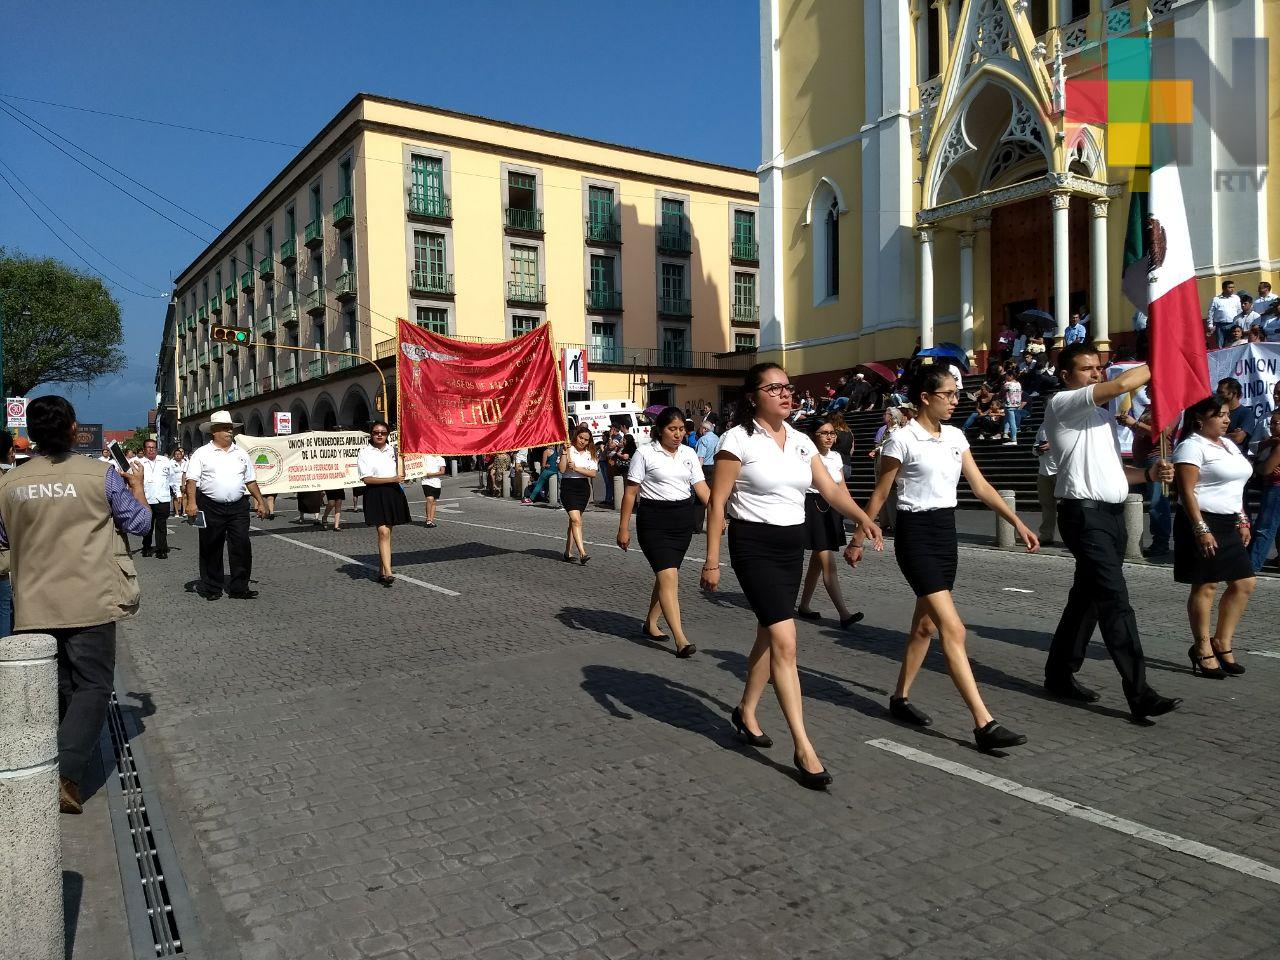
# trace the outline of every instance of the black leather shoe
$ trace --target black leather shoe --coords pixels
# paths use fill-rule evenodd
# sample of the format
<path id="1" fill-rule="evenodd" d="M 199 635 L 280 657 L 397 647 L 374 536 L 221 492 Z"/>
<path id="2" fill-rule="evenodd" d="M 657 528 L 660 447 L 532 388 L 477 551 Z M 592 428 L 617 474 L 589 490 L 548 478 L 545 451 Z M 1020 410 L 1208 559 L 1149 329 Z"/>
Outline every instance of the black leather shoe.
<path id="1" fill-rule="evenodd" d="M 1062 699 L 1078 702 L 1091 703 L 1096 702 L 1100 696 L 1094 691 L 1078 683 L 1072 677 L 1054 679 L 1046 678 L 1044 686 L 1048 692 Z"/>
<path id="2" fill-rule="evenodd" d="M 198 595 L 207 601 L 214 601 L 220 599 L 222 595 L 221 592 L 217 592 L 206 590 L 197 591 Z"/>
<path id="3" fill-rule="evenodd" d="M 1144 719 L 1163 715 L 1177 708 L 1183 701 L 1179 698 L 1169 698 L 1161 696 L 1149 689 L 1144 696 L 1130 703 L 1130 711 L 1135 719 Z"/>
<path id="4" fill-rule="evenodd" d="M 832 782 L 833 778 L 825 768 L 816 773 L 809 772 L 802 765 L 798 755 L 794 755 L 792 760 L 799 775 L 799 781 L 803 787 L 813 790 L 825 790 Z"/>
<path id="5" fill-rule="evenodd" d="M 158 559 L 168 559 L 169 555 L 168 551 L 155 552 L 155 557 Z"/>
<path id="6" fill-rule="evenodd" d="M 243 591 L 229 591 L 228 596 L 234 599 L 247 600 L 256 599 L 259 595 L 259 591 L 253 590 L 245 590 Z"/>
<path id="7" fill-rule="evenodd" d="M 841 619 L 840 624 L 841 628 L 846 629 L 862 621 L 864 617 L 863 611 L 855 611 L 847 618 Z"/>
<path id="8" fill-rule="evenodd" d="M 153 555 L 153 551 L 152 548 L 142 548 L 140 552 L 142 557 L 149 557 Z"/>
<path id="9" fill-rule="evenodd" d="M 976 743 L 979 750 L 985 752 L 1021 745 L 1027 742 L 1026 736 L 1009 730 L 993 720 L 981 728 L 974 728 L 974 734 Z"/>
<path id="10" fill-rule="evenodd" d="M 758 735 L 751 733 L 745 724 L 739 707 L 735 707 L 731 716 L 731 722 L 744 742 L 754 747 L 767 748 L 773 745 L 772 739 L 763 733 Z"/>
<path id="11" fill-rule="evenodd" d="M 796 617 L 807 620 L 819 620 L 821 616 L 818 612 L 809 610 L 804 610 L 796 609 Z"/>
<path id="12" fill-rule="evenodd" d="M 892 717 L 904 723 L 922 727 L 931 726 L 932 720 L 929 715 L 915 707 L 907 698 L 891 697 L 889 703 L 889 711 Z"/>
<path id="13" fill-rule="evenodd" d="M 642 626 L 640 636 L 648 641 L 661 642 L 667 641 L 670 639 L 669 635 L 658 633 L 650 633 L 647 628 Z"/>
<path id="14" fill-rule="evenodd" d="M 692 643 L 688 643 L 675 651 L 675 655 L 679 658 L 684 659 L 693 656 L 697 651 L 696 645 Z"/>

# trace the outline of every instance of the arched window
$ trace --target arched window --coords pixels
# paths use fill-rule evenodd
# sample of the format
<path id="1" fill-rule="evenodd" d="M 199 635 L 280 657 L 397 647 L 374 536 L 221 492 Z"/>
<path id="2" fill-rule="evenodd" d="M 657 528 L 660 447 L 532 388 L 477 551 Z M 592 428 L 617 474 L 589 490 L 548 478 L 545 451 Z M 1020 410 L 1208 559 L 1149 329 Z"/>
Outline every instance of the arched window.
<path id="1" fill-rule="evenodd" d="M 826 282 L 825 287 L 825 297 L 834 299 L 839 293 L 839 204 L 834 198 L 827 211 L 824 224 L 825 230 L 825 244 L 824 257 Z"/>
<path id="2" fill-rule="evenodd" d="M 841 191 L 834 180 L 823 175 L 815 186 L 805 210 L 804 224 L 810 229 L 810 252 L 813 280 L 813 304 L 817 306 L 837 298 L 839 291 L 839 217 L 846 209 Z"/>

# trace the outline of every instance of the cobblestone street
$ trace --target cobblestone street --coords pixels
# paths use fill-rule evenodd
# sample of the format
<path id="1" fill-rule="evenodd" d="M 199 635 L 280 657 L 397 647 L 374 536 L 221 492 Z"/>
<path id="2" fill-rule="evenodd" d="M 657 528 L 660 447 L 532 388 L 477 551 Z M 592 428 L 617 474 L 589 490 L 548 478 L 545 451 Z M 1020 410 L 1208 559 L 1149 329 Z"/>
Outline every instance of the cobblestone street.
<path id="1" fill-rule="evenodd" d="M 121 699 L 141 705 L 139 747 L 147 753 L 195 911 L 182 932 L 209 957 L 224 958 L 710 958 L 1274 958 L 1280 951 L 1280 764 L 1274 747 L 1280 732 L 1280 581 L 1261 579 L 1235 647 L 1248 675 L 1216 682 L 1190 676 L 1184 590 L 1165 568 L 1128 567 L 1154 688 L 1186 703 L 1148 727 L 1129 722 L 1117 674 L 1097 639 L 1080 679 L 1103 694 L 1094 706 L 1050 700 L 1040 687 L 1047 641 L 1066 596 L 1070 561 L 962 547 L 957 594 L 976 674 L 995 716 L 1030 739 L 1004 757 L 974 750 L 969 719 L 935 649 L 911 698 L 935 717 L 928 732 L 902 727 L 886 714 L 912 598 L 888 549 L 842 575 L 847 598 L 867 619 L 846 633 L 831 619 L 798 625 L 808 731 L 835 781 L 828 794 L 807 792 L 794 781 L 787 729 L 771 695 L 762 704 L 760 724 L 778 743 L 761 752 L 739 744 L 730 726 L 755 625 L 727 565 L 719 595 L 697 590 L 699 561 L 687 560 L 680 578 L 686 630 L 700 652 L 688 661 L 638 636 L 652 578 L 641 554 L 612 546 L 616 514 L 592 510 L 585 518 L 592 564 L 563 564 L 563 513 L 472 496 L 469 477 L 447 482 L 439 527 L 396 530 L 396 588 L 378 588 L 373 534 L 349 511 L 340 534 L 290 522 L 284 498 L 276 521 L 254 523 L 255 602 L 206 602 L 188 590 L 196 570 L 195 530 L 175 522 L 171 560 L 140 559 L 144 608 L 123 631 Z"/>

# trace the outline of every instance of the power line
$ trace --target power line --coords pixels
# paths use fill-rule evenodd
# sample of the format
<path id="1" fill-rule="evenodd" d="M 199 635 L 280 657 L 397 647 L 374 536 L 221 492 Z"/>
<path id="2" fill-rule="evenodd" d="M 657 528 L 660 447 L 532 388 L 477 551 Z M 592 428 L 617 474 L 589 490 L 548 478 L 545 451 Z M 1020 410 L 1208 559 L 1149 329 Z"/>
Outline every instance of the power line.
<path id="1" fill-rule="evenodd" d="M 169 294 L 162 289 L 135 275 L 108 257 L 64 219 L 23 180 L 10 165 L 0 158 L 0 163 L 27 192 L 34 199 L 75 236 L 100 258 L 107 263 L 139 283 L 156 291 L 156 295 L 167 298 Z"/>

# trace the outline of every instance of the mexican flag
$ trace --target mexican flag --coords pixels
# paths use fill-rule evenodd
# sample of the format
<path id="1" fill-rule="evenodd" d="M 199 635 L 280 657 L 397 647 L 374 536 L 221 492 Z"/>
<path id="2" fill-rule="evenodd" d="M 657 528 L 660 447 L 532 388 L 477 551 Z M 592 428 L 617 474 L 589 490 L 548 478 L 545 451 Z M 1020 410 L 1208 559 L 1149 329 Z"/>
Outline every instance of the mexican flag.
<path id="1" fill-rule="evenodd" d="M 1205 336 L 1196 283 L 1185 210 L 1177 165 L 1170 163 L 1149 171 L 1149 192 L 1132 192 L 1124 254 L 1123 289 L 1130 300 L 1148 315 L 1149 361 L 1153 372 L 1150 387 L 1153 427 L 1157 432 L 1178 419 L 1184 409 L 1210 395 Z"/>

